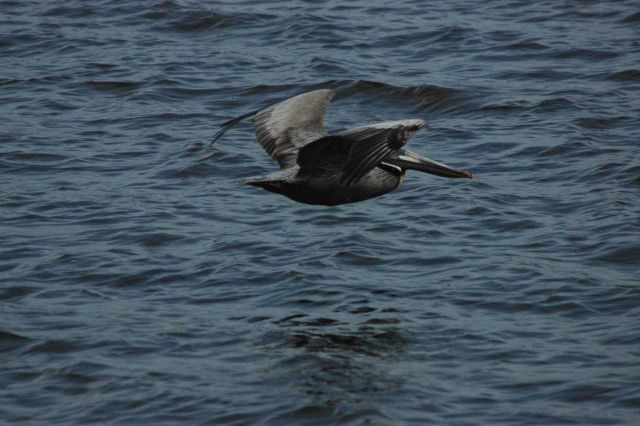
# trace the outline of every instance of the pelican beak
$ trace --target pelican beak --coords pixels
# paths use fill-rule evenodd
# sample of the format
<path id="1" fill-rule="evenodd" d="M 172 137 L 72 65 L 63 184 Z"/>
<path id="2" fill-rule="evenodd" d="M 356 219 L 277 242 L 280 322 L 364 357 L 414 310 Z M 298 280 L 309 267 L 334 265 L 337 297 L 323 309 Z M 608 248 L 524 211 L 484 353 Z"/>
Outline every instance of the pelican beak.
<path id="1" fill-rule="evenodd" d="M 459 170 L 444 164 L 416 154 L 407 150 L 402 150 L 394 157 L 392 163 L 405 169 L 412 170 L 416 170 L 439 176 L 451 178 L 466 178 L 473 179 L 472 173 L 465 171 Z"/>

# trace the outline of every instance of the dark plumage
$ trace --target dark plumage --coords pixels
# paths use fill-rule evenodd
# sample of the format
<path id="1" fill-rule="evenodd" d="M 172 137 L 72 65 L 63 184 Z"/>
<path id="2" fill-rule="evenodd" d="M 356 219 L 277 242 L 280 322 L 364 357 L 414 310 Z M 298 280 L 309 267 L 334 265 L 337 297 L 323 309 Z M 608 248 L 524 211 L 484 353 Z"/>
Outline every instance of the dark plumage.
<path id="1" fill-rule="evenodd" d="M 225 123 L 212 142 L 213 143 L 232 127 L 246 118 L 253 117 L 256 136 L 259 142 L 267 152 L 280 166 L 281 170 L 265 176 L 247 178 L 245 182 L 288 197 L 296 201 L 309 204 L 336 205 L 361 201 L 387 193 L 397 188 L 402 181 L 407 170 L 411 169 L 452 178 L 472 178 L 471 173 L 458 170 L 403 149 L 408 140 L 419 130 L 426 127 L 426 121 L 419 119 L 412 119 L 383 122 L 330 134 L 326 132 L 323 123 L 324 113 L 334 93 L 331 89 L 308 92 L 233 119 Z"/>

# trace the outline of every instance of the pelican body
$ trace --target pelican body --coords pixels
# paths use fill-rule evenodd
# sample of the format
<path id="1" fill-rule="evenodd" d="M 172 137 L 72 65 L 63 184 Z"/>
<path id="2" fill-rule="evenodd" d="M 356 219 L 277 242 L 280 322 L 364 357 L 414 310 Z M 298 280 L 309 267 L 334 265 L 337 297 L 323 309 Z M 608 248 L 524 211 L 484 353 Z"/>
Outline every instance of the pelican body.
<path id="1" fill-rule="evenodd" d="M 411 119 L 381 122 L 329 134 L 325 129 L 323 123 L 325 111 L 335 93 L 331 90 L 323 89 L 305 93 L 233 119 L 223 124 L 222 128 L 214 138 L 212 144 L 232 127 L 247 118 L 253 117 L 256 136 L 259 142 L 267 152 L 280 166 L 281 170 L 267 175 L 247 178 L 244 182 L 287 197 L 298 202 L 331 206 L 361 201 L 383 195 L 396 189 L 404 179 L 407 170 L 415 170 L 451 178 L 473 178 L 471 173 L 459 170 L 409 151 L 402 148 L 414 134 L 428 125 L 423 119 Z"/>

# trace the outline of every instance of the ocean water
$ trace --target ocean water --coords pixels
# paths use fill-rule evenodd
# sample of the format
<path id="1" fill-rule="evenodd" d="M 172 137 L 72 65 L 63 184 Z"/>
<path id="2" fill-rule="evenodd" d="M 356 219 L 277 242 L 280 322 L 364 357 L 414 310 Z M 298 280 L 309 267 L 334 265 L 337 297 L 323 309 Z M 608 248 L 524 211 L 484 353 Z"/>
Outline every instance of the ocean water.
<path id="1" fill-rule="evenodd" d="M 293 424 L 316 425 L 640 424 L 640 4 L 635 1 L 466 1 L 434 2 L 412 1 L 116 1 L 0 2 L 0 424 Z M 390 119 L 423 118 L 430 124 L 410 142 L 409 149 L 474 173 L 475 180 L 452 180 L 413 172 L 398 190 L 370 201 L 335 207 L 307 206 L 241 183 L 240 178 L 278 169 L 256 142 L 250 123 L 241 124 L 211 148 L 208 144 L 222 122 L 280 99 L 320 87 L 337 91 L 325 121 L 330 130 Z"/>

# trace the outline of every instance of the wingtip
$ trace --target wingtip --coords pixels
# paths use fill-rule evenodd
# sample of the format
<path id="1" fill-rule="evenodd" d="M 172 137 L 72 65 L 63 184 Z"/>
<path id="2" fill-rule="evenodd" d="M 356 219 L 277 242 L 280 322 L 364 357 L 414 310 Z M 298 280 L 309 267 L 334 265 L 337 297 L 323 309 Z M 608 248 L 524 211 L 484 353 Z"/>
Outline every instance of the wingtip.
<path id="1" fill-rule="evenodd" d="M 231 119 L 221 124 L 221 128 L 218 132 L 214 137 L 209 146 L 211 147 L 213 144 L 229 130 L 243 120 L 250 117 L 254 116 L 260 109 Z"/>
<path id="2" fill-rule="evenodd" d="M 214 143 L 225 133 L 226 129 L 224 128 L 217 133 L 211 141 L 209 147 L 213 146 Z"/>

